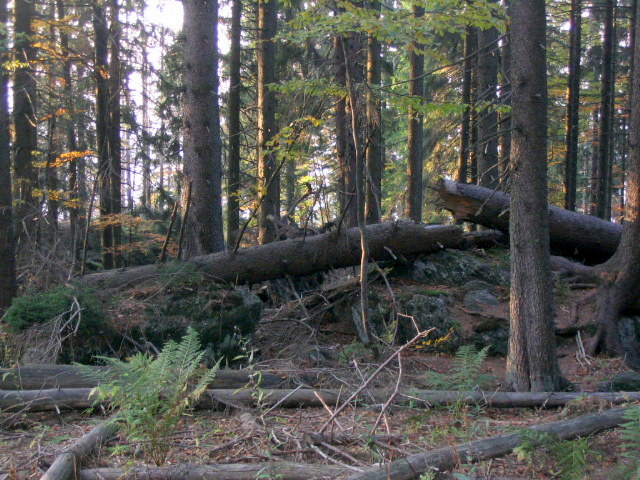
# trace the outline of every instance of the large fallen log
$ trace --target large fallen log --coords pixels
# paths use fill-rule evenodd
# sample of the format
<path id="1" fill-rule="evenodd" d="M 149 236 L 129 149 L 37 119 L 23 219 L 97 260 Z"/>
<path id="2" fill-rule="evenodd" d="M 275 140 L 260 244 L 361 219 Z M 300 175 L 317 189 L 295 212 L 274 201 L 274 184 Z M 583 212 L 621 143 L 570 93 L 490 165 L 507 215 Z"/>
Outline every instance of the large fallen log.
<path id="1" fill-rule="evenodd" d="M 270 244 L 242 249 L 236 253 L 224 252 L 196 257 L 183 264 L 188 269 L 192 269 L 206 274 L 214 281 L 233 283 L 253 283 L 280 278 L 287 275 L 298 276 L 360 264 L 360 235 L 357 227 L 347 230 L 275 242 Z M 459 227 L 438 225 L 429 226 L 408 221 L 397 221 L 366 226 L 370 256 L 376 260 L 392 259 L 394 255 L 409 255 L 434 252 L 446 247 L 457 248 L 464 243 L 462 231 Z M 178 266 L 154 264 L 124 269 L 114 269 L 85 276 L 82 281 L 86 284 L 99 288 L 111 288 L 134 285 L 148 279 L 179 270 Z"/>
<path id="2" fill-rule="evenodd" d="M 602 263 L 614 254 L 621 238 L 622 226 L 593 216 L 573 212 L 554 206 L 549 206 L 549 217 L 550 238 L 552 250 L 562 255 L 573 257 L 591 264 Z M 468 221 L 501 231 L 507 235 L 509 231 L 509 195 L 475 185 L 458 183 L 442 178 L 436 186 L 440 206 L 453 213 L 456 219 Z"/>
<path id="3" fill-rule="evenodd" d="M 27 365 L 11 369 L 0 368 L 0 390 L 32 390 L 82 388 L 92 388 L 97 386 L 97 381 L 86 373 L 83 373 L 82 369 L 90 369 L 98 372 L 105 371 L 107 367 L 80 367 L 76 365 L 59 365 L 44 364 L 40 365 Z M 250 382 L 252 377 L 256 378 L 260 372 L 261 386 L 269 388 L 283 387 L 288 381 L 268 372 L 247 371 L 226 369 L 220 369 L 209 387 L 215 389 L 232 389 L 245 387 Z"/>
<path id="4" fill-rule="evenodd" d="M 305 464 L 283 461 L 278 462 L 245 464 L 222 464 L 201 466 L 193 465 L 183 465 L 160 467 L 143 467 L 123 469 L 117 468 L 83 469 L 79 472 L 78 479 L 83 480 L 254 480 L 258 478 L 272 478 L 282 480 L 307 480 L 334 477 L 344 474 L 344 469 L 340 467 L 331 465 Z"/>
<path id="5" fill-rule="evenodd" d="M 75 442 L 61 454 L 57 456 L 54 462 L 45 473 L 40 480 L 69 480 L 76 477 L 76 474 L 82 465 L 86 463 L 89 458 L 105 444 L 107 440 L 117 432 L 118 426 L 116 422 L 108 421 L 99 425 L 93 429 L 86 435 Z"/>
<path id="6" fill-rule="evenodd" d="M 640 401 L 640 392 L 487 392 L 479 391 L 464 393 L 451 391 L 415 390 L 409 389 L 397 395 L 394 401 L 395 405 L 441 406 L 452 405 L 459 403 L 478 405 L 495 408 L 553 408 L 560 407 L 580 398 L 594 398 L 614 404 L 620 404 L 632 401 Z M 0 391 L 0 411 L 49 411 L 85 409 L 92 406 L 94 400 L 90 398 L 91 388 L 78 388 L 76 389 L 61 389 L 22 391 Z M 321 408 L 325 405 L 342 405 L 348 397 L 348 392 L 337 390 L 292 389 L 261 389 L 260 406 L 267 407 L 277 405 L 283 408 L 295 408 L 308 407 Z M 233 407 L 257 407 L 257 397 L 252 389 L 211 389 L 206 391 L 197 404 L 197 408 L 210 409 Z M 368 389 L 366 397 L 368 404 L 384 404 L 394 392 L 390 389 Z"/>
<path id="7" fill-rule="evenodd" d="M 460 463 L 473 463 L 508 454 L 522 442 L 525 434 L 519 433 L 500 435 L 470 442 L 451 447 L 442 448 L 428 452 L 411 455 L 373 469 L 351 475 L 346 480 L 408 480 L 416 478 L 430 471 L 444 471 L 454 468 Z M 526 438 L 534 446 L 553 442 L 559 440 L 568 440 L 578 437 L 587 436 L 597 432 L 616 427 L 625 422 L 624 415 L 629 408 L 619 408 L 599 413 L 586 415 L 566 420 L 535 426 L 529 429 L 537 434 Z"/>

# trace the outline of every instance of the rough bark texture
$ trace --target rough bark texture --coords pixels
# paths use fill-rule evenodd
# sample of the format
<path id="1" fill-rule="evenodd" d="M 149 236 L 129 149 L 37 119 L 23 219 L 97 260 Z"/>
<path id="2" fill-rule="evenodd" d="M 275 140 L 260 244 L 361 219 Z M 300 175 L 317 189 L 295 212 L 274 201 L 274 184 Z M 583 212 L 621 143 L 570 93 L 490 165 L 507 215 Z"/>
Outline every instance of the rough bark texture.
<path id="1" fill-rule="evenodd" d="M 581 65 L 582 33 L 582 0 L 571 0 L 570 21 L 570 50 L 567 98 L 566 150 L 565 163 L 564 190 L 564 206 L 566 210 L 575 211 L 576 207 L 577 181 L 578 155 L 579 123 L 580 93 Z"/>
<path id="2" fill-rule="evenodd" d="M 129 469 L 110 468 L 88 469 L 80 471 L 78 480 L 254 480 L 258 478 L 276 478 L 280 480 L 308 480 L 316 478 L 336 477 L 346 472 L 344 468 L 332 465 L 301 464 L 285 461 L 277 461 L 279 462 L 243 464 L 222 464 L 201 466 L 189 465 L 181 465 L 161 467 L 141 467 Z"/>
<path id="3" fill-rule="evenodd" d="M 264 244 L 272 242 L 276 239 L 275 223 L 272 218 L 279 218 L 279 212 L 277 207 L 279 203 L 279 174 L 276 163 L 276 156 L 270 143 L 276 134 L 276 123 L 275 116 L 276 102 L 275 93 L 268 85 L 275 82 L 276 45 L 273 40 L 276 33 L 277 22 L 278 0 L 259 0 L 258 5 L 257 85 L 258 93 L 258 179 L 261 204 L 259 208 L 259 243 Z"/>
<path id="4" fill-rule="evenodd" d="M 500 88 L 500 104 L 506 110 L 500 113 L 500 122 L 499 126 L 500 134 L 500 143 L 499 182 L 502 190 L 507 191 L 509 187 L 508 182 L 508 169 L 511 153 L 512 132 L 511 111 L 512 100 L 511 97 L 511 65 L 512 61 L 511 48 L 511 28 L 508 23 L 500 59 L 501 66 L 502 82 Z M 510 3 L 510 0 L 504 0 L 507 7 Z"/>
<path id="5" fill-rule="evenodd" d="M 188 217 L 186 221 L 182 254 L 187 259 L 196 256 L 220 251 L 225 249 L 223 231 L 221 195 L 221 181 L 222 169 L 218 91 L 219 84 L 218 71 L 217 34 L 218 4 L 217 0 L 187 0 L 183 2 L 184 12 L 183 30 L 185 37 L 184 55 L 185 77 L 185 86 L 183 100 L 184 129 L 183 127 L 184 171 L 186 179 L 193 184 Z"/>
<path id="6" fill-rule="evenodd" d="M 513 86 L 512 115 L 514 130 L 512 141 L 510 213 L 511 272 L 509 353 L 507 360 L 507 383 L 517 391 L 554 391 L 566 386 L 556 358 L 553 319 L 554 312 L 550 262 L 549 221 L 547 202 L 547 138 L 546 23 L 545 0 L 514 0 L 510 7 L 513 64 L 512 69 Z"/>
<path id="7" fill-rule="evenodd" d="M 477 36 L 473 27 L 467 27 L 464 42 L 464 51 L 462 97 L 462 103 L 467 107 L 462 115 L 460 137 L 460 148 L 457 175 L 457 181 L 463 183 L 467 183 L 469 175 L 471 116 L 471 98 L 472 78 L 474 54 L 477 49 Z"/>
<path id="8" fill-rule="evenodd" d="M 406 217 L 416 222 L 420 222 L 422 217 L 423 179 L 423 115 L 414 107 L 410 105 L 409 112 L 408 151 L 407 168 Z M 424 55 L 420 50 L 424 46 L 412 41 L 410 56 L 410 97 L 415 101 L 421 101 L 424 96 Z M 424 7 L 415 4 L 412 8 L 414 17 L 418 19 L 424 17 Z"/>
<path id="9" fill-rule="evenodd" d="M 608 219 L 607 208 L 609 192 L 611 153 L 610 148 L 612 140 L 612 113 L 613 91 L 612 86 L 615 81 L 613 73 L 613 60 L 615 45 L 614 22 L 614 12 L 616 0 L 605 0 L 605 15 L 604 24 L 602 70 L 601 86 L 600 121 L 599 134 L 595 197 L 595 215 L 604 219 Z"/>
<path id="10" fill-rule="evenodd" d="M 32 192 L 38 185 L 37 171 L 33 163 L 35 159 L 34 154 L 37 150 L 36 83 L 32 63 L 35 58 L 36 52 L 32 44 L 32 37 L 33 33 L 32 24 L 35 14 L 35 3 L 31 0 L 16 0 L 14 6 L 15 19 L 14 24 L 14 43 L 15 59 L 20 65 L 15 70 L 13 89 L 13 114 L 15 135 L 14 146 L 14 172 L 18 205 L 15 213 L 18 224 L 24 226 L 20 234 L 29 234 L 34 233 L 37 220 L 39 216 L 39 203 L 37 198 L 33 196 Z"/>
<path id="11" fill-rule="evenodd" d="M 456 391 L 439 391 L 408 389 L 402 389 L 394 399 L 393 404 L 398 406 L 421 405 L 425 407 L 438 406 L 449 406 L 461 403 L 493 408 L 557 408 L 581 398 L 590 398 L 617 404 L 621 404 L 640 399 L 640 392 L 615 392 L 599 393 L 577 392 L 488 392 L 478 391 L 463 393 Z M 208 389 L 197 403 L 195 408 L 204 409 L 224 409 L 228 407 L 254 408 L 259 406 L 268 407 L 277 405 L 282 408 L 321 408 L 325 405 L 342 406 L 349 399 L 349 391 L 330 389 L 263 389 L 260 406 L 253 389 L 232 389 Z M 93 405 L 94 399 L 89 397 L 93 388 L 77 388 L 69 389 L 58 388 L 50 390 L 0 391 L 0 411 L 32 411 L 79 410 L 89 408 Z M 394 392 L 394 389 L 368 389 L 361 399 L 368 403 L 385 404 Z"/>
<path id="12" fill-rule="evenodd" d="M 242 0 L 232 0 L 231 19 L 229 65 L 228 121 L 228 165 L 227 188 L 227 245 L 233 249 L 237 240 L 236 236 L 240 226 L 240 199 L 239 195 L 240 183 L 240 153 L 241 127 L 240 116 L 242 83 L 241 76 L 241 48 L 242 20 Z"/>
<path id="13" fill-rule="evenodd" d="M 122 79 L 120 51 L 121 24 L 119 17 L 119 0 L 110 0 L 110 21 L 109 44 L 110 59 L 109 66 L 109 122 L 108 133 L 109 153 L 111 165 L 109 173 L 110 183 L 111 214 L 117 217 L 122 214 L 122 151 L 121 128 L 121 101 Z M 122 266 L 122 255 L 119 248 L 122 243 L 122 225 L 118 219 L 111 227 L 113 242 L 114 254 L 113 258 L 115 267 Z"/>
<path id="14" fill-rule="evenodd" d="M 30 390 L 88 388 L 97 386 L 96 380 L 83 373 L 82 369 L 91 368 L 97 372 L 105 370 L 105 367 L 78 367 L 74 365 L 54 365 L 45 364 L 41 365 L 28 365 L 11 369 L 0 369 L 0 390 Z M 249 372 L 240 370 L 222 369 L 217 372 L 214 381 L 210 384 L 210 388 L 241 388 L 250 383 L 253 374 L 260 373 L 261 385 L 268 388 L 273 388 L 290 382 L 275 375 L 267 372 Z"/>
<path id="15" fill-rule="evenodd" d="M 192 258 L 188 263 L 191 268 L 208 274 L 213 281 L 236 283 L 253 283 L 282 277 L 286 275 L 305 275 L 334 268 L 360 265 L 360 233 L 357 227 L 344 231 L 276 242 L 266 245 L 242 249 L 235 254 L 224 252 Z M 382 223 L 366 227 L 370 257 L 377 260 L 392 258 L 389 250 L 394 254 L 408 255 L 439 251 L 443 248 L 457 248 L 464 242 L 460 228 L 449 226 L 427 226 L 403 221 Z M 84 276 L 82 282 L 97 287 L 117 287 L 139 283 L 162 273 L 163 267 L 156 265 L 148 265 L 139 267 Z"/>
<path id="16" fill-rule="evenodd" d="M 593 216 L 572 212 L 553 206 L 548 206 L 551 248 L 556 252 L 563 255 L 573 257 L 591 264 L 600 263 L 610 258 L 615 252 L 619 244 L 623 229 L 621 225 L 606 221 Z M 443 179 L 436 188 L 441 206 L 452 212 L 457 219 L 470 221 L 509 234 L 510 211 L 509 207 L 510 195 L 473 185 L 466 185 Z"/>
<path id="17" fill-rule="evenodd" d="M 61 454 L 57 456 L 54 462 L 45 473 L 40 480 L 69 480 L 77 478 L 77 473 L 81 466 L 113 436 L 118 431 L 118 423 L 108 421 L 99 425 L 93 429 L 86 435 L 77 441 Z"/>
<path id="18" fill-rule="evenodd" d="M 619 316 L 635 303 L 640 295 L 640 128 L 640 92 L 637 88 L 632 91 L 631 103 L 629 153 L 629 167 L 627 177 L 627 202 L 625 206 L 625 221 L 619 246 L 614 256 L 603 267 L 612 273 L 604 276 L 604 283 L 598 298 L 598 313 L 600 320 L 600 326 L 592 350 L 597 350 L 599 346 L 605 351 L 621 355 L 628 365 L 634 367 L 640 367 L 640 347 L 634 335 L 627 335 L 623 339 L 619 327 Z M 634 51 L 635 58 L 633 74 L 634 85 L 640 84 L 640 64 L 637 60 L 640 56 L 640 17 L 636 3 L 636 21 Z"/>
<path id="19" fill-rule="evenodd" d="M 349 476 L 346 480 L 410 480 L 430 471 L 441 471 L 451 469 L 462 463 L 472 463 L 508 454 L 523 441 L 523 434 L 510 434 L 487 438 L 405 457 L 371 470 Z M 628 408 L 621 408 L 594 414 L 587 415 L 567 420 L 535 426 L 530 429 L 535 432 L 548 435 L 540 435 L 532 443 L 539 445 L 558 440 L 567 440 L 579 437 L 587 436 L 596 432 L 617 427 L 625 421 L 624 415 Z M 516 3 L 521 0 L 512 0 Z M 535 0 L 522 0 L 527 2 Z"/>
<path id="20" fill-rule="evenodd" d="M 479 32 L 478 79 L 478 101 L 479 105 L 478 134 L 478 155 L 477 160 L 478 184 L 488 188 L 497 188 L 499 184 L 498 151 L 498 123 L 497 100 L 498 66 L 499 49 L 497 44 L 498 36 L 498 30 L 493 27 Z M 496 4 L 496 0 L 491 1 Z"/>
<path id="21" fill-rule="evenodd" d="M 113 227 L 110 221 L 110 217 L 113 212 L 113 203 L 111 183 L 112 177 L 112 164 L 109 152 L 109 94 L 108 71 L 108 30 L 105 12 L 103 6 L 95 5 L 93 9 L 93 21 L 95 41 L 95 52 L 94 77 L 96 84 L 96 138 L 98 161 L 98 171 L 97 176 L 99 195 L 99 203 L 100 219 L 104 222 L 101 233 L 102 251 L 102 263 L 104 269 L 112 269 L 115 265 Z"/>
<path id="22" fill-rule="evenodd" d="M 374 35 L 369 35 L 367 45 L 367 81 L 368 85 L 366 114 L 367 118 L 366 165 L 366 190 L 365 215 L 367 224 L 373 224 L 381 221 L 381 193 L 383 162 L 382 109 L 379 97 L 375 89 L 381 84 L 381 43 Z M 371 0 L 370 7 L 379 16 L 381 5 L 380 0 Z"/>
<path id="23" fill-rule="evenodd" d="M 8 95 L 8 76 L 4 69 L 0 74 L 0 316 L 10 304 L 12 299 L 17 294 L 15 252 L 15 234 L 13 220 L 12 197 L 10 163 L 11 162 L 10 149 Z M 7 25 L 7 0 L 0 0 L 0 25 L 4 27 Z M 7 40 L 7 31 L 5 27 L 0 33 L 0 44 L 5 45 Z M 6 55 L 1 55 L 2 62 L 6 61 Z"/>

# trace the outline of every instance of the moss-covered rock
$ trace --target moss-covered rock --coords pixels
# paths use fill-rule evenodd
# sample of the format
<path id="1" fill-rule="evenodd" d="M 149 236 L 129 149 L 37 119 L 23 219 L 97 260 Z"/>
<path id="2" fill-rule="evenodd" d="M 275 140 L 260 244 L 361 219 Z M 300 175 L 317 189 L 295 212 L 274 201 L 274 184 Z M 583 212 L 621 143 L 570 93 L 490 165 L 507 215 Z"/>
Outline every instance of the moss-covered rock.
<path id="1" fill-rule="evenodd" d="M 508 320 L 499 318 L 484 319 L 473 327 L 473 332 L 468 339 L 465 339 L 465 343 L 471 343 L 479 350 L 488 346 L 490 355 L 499 356 L 505 356 L 508 352 L 509 326 Z"/>
<path id="2" fill-rule="evenodd" d="M 418 256 L 412 263 L 394 269 L 393 275 L 411 279 L 417 282 L 432 285 L 461 286 L 473 280 L 481 280 L 494 285 L 506 285 L 509 281 L 509 273 L 500 263 L 490 258 L 466 252 L 444 250 L 433 254 Z"/>

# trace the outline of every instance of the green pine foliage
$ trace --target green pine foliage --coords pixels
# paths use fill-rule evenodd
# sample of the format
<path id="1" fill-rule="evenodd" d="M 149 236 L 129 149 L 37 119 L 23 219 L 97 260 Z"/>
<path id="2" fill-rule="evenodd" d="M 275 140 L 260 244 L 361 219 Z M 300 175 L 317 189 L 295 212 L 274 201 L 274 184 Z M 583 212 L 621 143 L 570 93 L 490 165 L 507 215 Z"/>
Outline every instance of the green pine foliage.
<path id="1" fill-rule="evenodd" d="M 101 383 L 94 391 L 96 403 L 107 401 L 112 409 L 116 410 L 116 421 L 120 422 L 129 441 L 139 446 L 145 459 L 159 465 L 165 462 L 170 444 L 169 440 L 182 416 L 199 398 L 214 378 L 218 369 L 218 365 L 210 369 L 201 368 L 204 353 L 201 348 L 197 332 L 191 328 L 179 343 L 171 341 L 167 343 L 161 353 L 154 359 L 148 355 L 140 353 L 124 362 L 116 359 L 102 358 L 109 367 L 107 373 L 97 375 Z"/>

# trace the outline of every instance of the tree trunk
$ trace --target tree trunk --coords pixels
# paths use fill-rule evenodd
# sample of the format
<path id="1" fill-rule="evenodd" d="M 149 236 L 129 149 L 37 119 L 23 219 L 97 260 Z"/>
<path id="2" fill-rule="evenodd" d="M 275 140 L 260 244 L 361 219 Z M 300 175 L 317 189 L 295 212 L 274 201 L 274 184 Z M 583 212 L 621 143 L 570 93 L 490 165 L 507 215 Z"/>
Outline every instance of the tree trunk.
<path id="1" fill-rule="evenodd" d="M 612 87 L 614 82 L 613 73 L 613 55 L 615 47 L 614 20 L 614 12 L 616 0 L 605 0 L 605 15 L 604 26 L 601 89 L 600 117 L 598 151 L 595 196 L 595 215 L 603 219 L 607 219 L 607 206 L 609 191 L 609 165 L 611 161 L 610 154 L 612 115 Z"/>
<path id="2" fill-rule="evenodd" d="M 494 27 L 479 31 L 478 80 L 478 102 L 480 106 L 478 113 L 479 117 L 478 124 L 478 157 L 477 161 L 478 177 L 478 185 L 488 188 L 496 189 L 499 185 L 498 150 L 498 124 L 497 101 L 498 66 L 499 48 L 497 43 L 498 39 L 498 30 Z M 496 0 L 491 0 L 492 3 L 497 3 Z"/>
<path id="3" fill-rule="evenodd" d="M 184 259 L 225 250 L 223 230 L 221 190 L 222 167 L 218 91 L 219 84 L 218 73 L 217 27 L 218 19 L 218 0 L 187 0 L 183 2 L 184 12 L 183 32 L 185 36 L 184 63 L 186 72 L 183 100 L 183 130 L 184 170 L 186 181 L 193 184 L 191 199 L 183 201 L 183 205 L 190 204 L 189 215 L 186 221 L 182 254 Z"/>
<path id="4" fill-rule="evenodd" d="M 553 206 L 547 206 L 549 214 L 550 243 L 554 252 L 566 256 L 573 257 L 590 264 L 597 264 L 607 260 L 614 254 L 619 244 L 622 233 L 622 225 L 605 221 L 593 216 L 572 212 Z M 501 231 L 509 234 L 510 213 L 509 208 L 510 195 L 473 185 L 466 185 L 443 179 L 437 185 L 437 192 L 441 206 L 452 212 L 457 219 L 468 221 Z"/>
<path id="5" fill-rule="evenodd" d="M 508 180 L 508 169 L 511 153 L 512 132 L 511 109 L 512 104 L 511 95 L 511 65 L 512 61 L 511 48 L 511 27 L 507 24 L 507 30 L 500 56 L 502 79 L 502 83 L 500 87 L 500 103 L 504 110 L 500 115 L 500 150 L 499 173 L 499 183 L 502 190 L 508 191 L 509 187 Z M 505 0 L 505 2 L 508 6 L 511 0 Z"/>
<path id="6" fill-rule="evenodd" d="M 356 228 L 277 242 L 267 245 L 242 249 L 235 254 L 224 252 L 192 258 L 188 263 L 196 270 L 209 274 L 212 281 L 249 284 L 283 277 L 287 275 L 297 276 L 360 264 L 360 231 Z M 449 226 L 428 226 L 403 221 L 380 223 L 366 227 L 370 258 L 378 260 L 389 259 L 396 255 L 409 255 L 439 251 L 443 248 L 459 248 L 464 243 L 460 228 Z M 88 275 L 83 278 L 83 282 L 98 288 L 129 286 L 136 284 L 158 275 L 164 269 L 156 264 Z"/>
<path id="7" fill-rule="evenodd" d="M 337 477 L 345 472 L 344 468 L 332 465 L 302 464 L 284 461 L 241 464 L 222 464 L 198 466 L 194 465 L 176 465 L 161 467 L 143 467 L 123 469 L 117 468 L 84 469 L 79 472 L 78 480 L 254 480 L 258 478 L 272 478 L 280 480 L 311 480 L 315 478 Z"/>
<path id="8" fill-rule="evenodd" d="M 114 235 L 114 230 L 111 220 L 114 202 L 112 196 L 114 190 L 111 186 L 111 182 L 114 178 L 111 174 L 113 166 L 111 161 L 109 149 L 109 125 L 110 121 L 109 114 L 108 49 L 108 41 L 109 37 L 105 12 L 103 7 L 96 4 L 93 8 L 93 19 L 95 39 L 95 53 L 94 76 L 96 83 L 96 133 L 98 156 L 98 167 L 97 180 L 99 184 L 99 202 L 100 218 L 103 222 L 101 235 L 102 243 L 102 262 L 104 270 L 115 268 Z"/>
<path id="9" fill-rule="evenodd" d="M 570 48 L 567 101 L 566 148 L 564 186 L 564 208 L 571 211 L 576 211 L 578 154 L 579 126 L 580 94 L 581 66 L 582 32 L 582 0 L 571 0 L 570 21 Z"/>
<path id="10" fill-rule="evenodd" d="M 383 162 L 382 153 L 382 114 L 381 103 L 377 89 L 381 82 L 381 45 L 379 40 L 371 33 L 368 38 L 367 49 L 367 79 L 368 85 L 366 111 L 367 122 L 366 175 L 366 190 L 365 215 L 367 225 L 381 222 L 381 193 Z M 370 7 L 375 13 L 378 18 L 381 10 L 381 0 L 371 0 Z"/>
<path id="11" fill-rule="evenodd" d="M 406 212 L 405 216 L 416 222 L 420 222 L 422 218 L 423 178 L 423 114 L 412 105 L 409 108 L 409 121 L 408 144 L 407 175 Z M 410 99 L 416 102 L 422 101 L 424 97 L 424 54 L 420 51 L 425 46 L 415 41 L 410 46 Z M 424 7 L 420 5 L 413 5 L 412 10 L 414 18 L 419 19 L 424 16 Z"/>
<path id="12" fill-rule="evenodd" d="M 470 147 L 471 113 L 471 97 L 473 56 L 476 52 L 477 48 L 477 36 L 473 28 L 468 25 L 464 41 L 464 50 L 462 97 L 462 102 L 466 107 L 462 116 L 460 136 L 460 148 L 457 175 L 457 181 L 463 183 L 467 183 L 469 179 Z"/>
<path id="13" fill-rule="evenodd" d="M 13 94 L 13 112 L 15 136 L 14 145 L 14 173 L 17 190 L 16 195 L 18 203 L 15 213 L 17 224 L 21 225 L 20 233 L 21 237 L 29 236 L 35 232 L 37 220 L 40 218 L 39 201 L 33 194 L 34 189 L 38 187 L 38 174 L 34 164 L 35 158 L 34 154 L 37 150 L 37 93 L 35 71 L 32 65 L 35 59 L 36 51 L 32 44 L 33 29 L 32 24 L 35 14 L 35 3 L 31 0 L 15 0 L 14 5 L 15 16 L 14 31 L 14 44 L 15 60 L 19 63 L 14 75 Z"/>
<path id="14" fill-rule="evenodd" d="M 258 5 L 257 87 L 258 91 L 258 176 L 260 201 L 259 214 L 259 243 L 264 244 L 272 242 L 276 239 L 275 219 L 279 218 L 279 212 L 277 206 L 279 202 L 279 171 L 277 167 L 277 158 L 274 151 L 275 146 L 271 145 L 276 133 L 276 122 L 275 118 L 276 100 L 275 93 L 268 85 L 275 82 L 276 45 L 274 41 L 277 25 L 278 0 L 259 0 Z"/>
<path id="15" fill-rule="evenodd" d="M 17 291 L 15 255 L 15 235 L 12 203 L 11 174 L 10 169 L 11 157 L 10 153 L 8 91 L 8 77 L 5 69 L 0 74 L 0 318 L 6 308 L 10 306 L 11 302 Z M 8 19 L 7 0 L 0 0 L 0 24 L 3 28 L 0 32 L 0 44 L 7 45 Z M 7 61 L 7 55 L 2 53 L 2 65 Z"/>
<path id="16" fill-rule="evenodd" d="M 229 248 L 233 248 L 237 240 L 236 235 L 240 228 L 240 154 L 241 124 L 240 117 L 242 84 L 241 73 L 241 47 L 242 25 L 242 11 L 243 7 L 242 0 L 233 0 L 232 4 L 230 37 L 229 70 L 228 119 L 228 129 L 229 133 L 228 146 L 227 208 L 227 244 Z"/>
<path id="17" fill-rule="evenodd" d="M 120 248 L 122 243 L 122 225 L 120 217 L 122 213 L 122 152 L 121 129 L 121 100 L 122 80 L 120 50 L 121 27 L 119 17 L 119 0 L 110 0 L 110 17 L 109 48 L 110 52 L 109 75 L 109 122 L 108 133 L 109 153 L 111 165 L 109 173 L 110 179 L 109 183 L 111 191 L 110 196 L 112 204 L 110 213 L 115 217 L 112 227 L 113 249 L 113 257 L 114 267 L 120 267 L 122 263 L 122 256 Z"/>
<path id="18" fill-rule="evenodd" d="M 33 390 L 58 389 L 93 388 L 97 386 L 97 380 L 85 372 L 88 369 L 95 372 L 96 376 L 102 371 L 106 371 L 106 367 L 94 367 L 70 365 L 56 365 L 44 364 L 42 365 L 27 365 L 15 368 L 0 369 L 0 390 Z M 220 369 L 217 373 L 215 379 L 209 384 L 210 388 L 221 388 L 225 389 L 242 388 L 251 382 L 251 378 L 255 374 L 260 376 L 261 381 L 260 385 L 267 388 L 274 388 L 290 382 L 268 372 L 252 372 L 240 370 Z"/>
<path id="19" fill-rule="evenodd" d="M 509 353 L 507 360 L 507 382 L 515 391 L 538 391 L 559 390 L 566 386 L 566 380 L 562 377 L 556 357 L 553 318 L 554 311 L 550 261 L 549 222 L 547 202 L 547 110 L 546 33 L 545 0 L 513 0 L 510 9 L 513 63 L 511 75 L 518 80 L 513 84 L 512 115 L 514 130 L 512 142 L 510 217 L 511 272 Z"/>
<path id="20" fill-rule="evenodd" d="M 622 238 L 614 256 L 602 267 L 611 273 L 604 276 L 604 284 L 599 294 L 597 313 L 601 322 L 594 342 L 591 347 L 593 353 L 600 348 L 607 352 L 620 355 L 629 366 L 636 368 L 640 367 L 640 347 L 635 337 L 622 339 L 619 329 L 619 319 L 621 314 L 632 306 L 640 295 L 640 134 L 640 92 L 636 87 L 631 94 L 630 132 L 627 201 L 625 208 L 625 221 L 622 231 Z M 636 59 L 632 73 L 634 85 L 638 85 L 640 81 L 640 64 L 637 60 L 640 56 L 640 16 L 637 12 L 640 8 L 636 3 L 636 20 L 634 54 Z"/>
<path id="21" fill-rule="evenodd" d="M 423 453 L 411 455 L 363 472 L 351 475 L 345 480 L 408 480 L 418 478 L 422 474 L 435 471 L 442 471 L 454 468 L 462 462 L 473 463 L 505 455 L 511 453 L 513 449 L 520 445 L 524 438 L 524 434 L 520 433 L 513 434 L 500 435 L 453 446 L 438 449 Z M 560 440 L 568 440 L 578 437 L 585 437 L 600 431 L 617 427 L 626 421 L 624 415 L 631 407 L 610 410 L 600 413 L 586 415 L 566 420 L 534 426 L 528 429 L 537 433 L 530 441 L 537 446 Z M 520 0 L 512 0 L 514 5 Z M 528 2 L 533 0 L 521 0 Z"/>

